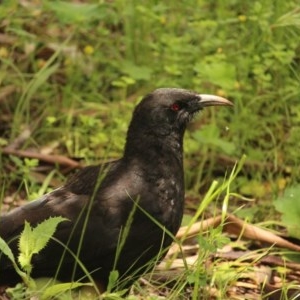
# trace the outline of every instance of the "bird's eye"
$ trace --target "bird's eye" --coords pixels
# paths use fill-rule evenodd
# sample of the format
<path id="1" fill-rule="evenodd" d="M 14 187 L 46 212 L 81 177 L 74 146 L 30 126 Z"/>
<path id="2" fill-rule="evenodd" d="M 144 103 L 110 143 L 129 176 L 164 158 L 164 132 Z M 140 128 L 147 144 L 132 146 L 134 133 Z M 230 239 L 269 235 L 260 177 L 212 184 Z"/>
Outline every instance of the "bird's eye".
<path id="1" fill-rule="evenodd" d="M 179 104 L 177 103 L 173 103 L 170 107 L 171 110 L 175 111 L 179 111 L 181 108 Z"/>

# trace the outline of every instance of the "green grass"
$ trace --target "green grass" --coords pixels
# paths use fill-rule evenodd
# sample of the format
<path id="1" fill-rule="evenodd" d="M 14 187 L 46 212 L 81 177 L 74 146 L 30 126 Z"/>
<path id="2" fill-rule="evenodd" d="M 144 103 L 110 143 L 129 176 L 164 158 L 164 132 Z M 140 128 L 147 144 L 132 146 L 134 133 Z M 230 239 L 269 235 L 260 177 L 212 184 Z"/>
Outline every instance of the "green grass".
<path id="1" fill-rule="evenodd" d="M 236 211 L 241 216 L 251 215 L 253 222 L 279 219 L 272 202 L 287 186 L 293 184 L 298 190 L 300 154 L 299 148 L 300 116 L 299 104 L 300 94 L 300 7 L 297 1 L 290 0 L 284 1 L 269 0 L 265 1 L 199 1 L 161 2 L 152 0 L 140 1 L 86 1 L 82 4 L 51 0 L 39 2 L 20 2 L 2 1 L 0 13 L 0 28 L 1 32 L 0 55 L 0 148 L 11 144 L 27 129 L 31 130 L 29 135 L 16 149 L 34 149 L 52 154 L 58 154 L 81 160 L 83 164 L 95 163 L 105 159 L 114 159 L 121 156 L 128 124 L 133 108 L 143 95 L 158 87 L 181 87 L 195 90 L 201 93 L 211 93 L 226 96 L 235 103 L 233 109 L 206 109 L 190 126 L 185 138 L 185 171 L 187 195 L 198 200 L 188 201 L 187 206 L 196 212 L 199 207 L 198 203 L 214 180 L 222 181 L 226 174 L 231 172 L 235 162 L 246 153 L 247 159 L 242 169 L 231 185 L 232 191 L 255 199 L 254 204 Z M 0 200 L 10 196 L 17 202 L 21 199 L 33 198 L 64 182 L 70 170 L 61 167 L 42 164 L 33 159 L 26 159 L 0 154 Z M 245 203 L 237 197 L 228 202 L 228 211 L 235 211 Z M 175 289 L 175 294 L 185 286 L 184 282 Z M 221 207 L 223 200 L 217 200 L 217 206 Z"/>

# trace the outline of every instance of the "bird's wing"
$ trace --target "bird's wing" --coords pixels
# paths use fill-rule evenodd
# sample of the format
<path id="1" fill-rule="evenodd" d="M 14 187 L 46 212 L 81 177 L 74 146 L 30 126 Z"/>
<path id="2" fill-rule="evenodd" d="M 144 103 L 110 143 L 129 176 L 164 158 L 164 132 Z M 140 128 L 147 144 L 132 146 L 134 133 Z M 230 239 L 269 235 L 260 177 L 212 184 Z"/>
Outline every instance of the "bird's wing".
<path id="1" fill-rule="evenodd" d="M 19 234 L 23 230 L 25 221 L 29 222 L 33 226 L 34 226 L 51 217 L 60 216 L 70 219 L 87 203 L 89 197 L 85 196 L 79 197 L 70 192 L 63 187 L 55 190 L 23 206 L 13 209 L 11 212 L 1 215 L 0 220 L 0 235 L 4 240 L 8 240 Z"/>
<path id="2" fill-rule="evenodd" d="M 24 226 L 25 220 L 33 226 L 53 216 L 61 216 L 73 221 L 75 221 L 82 210 L 87 204 L 94 193 L 95 189 L 99 189 L 97 183 L 103 176 L 104 172 L 115 165 L 115 162 L 112 163 L 86 167 L 82 169 L 71 177 L 64 186 L 57 189 L 45 195 L 40 198 L 20 207 L 14 209 L 8 213 L 1 215 L 0 220 L 0 236 L 6 240 L 21 232 Z"/>
<path id="3" fill-rule="evenodd" d="M 64 222 L 60 223 L 56 230 L 53 240 L 38 254 L 33 257 L 34 270 L 37 276 L 45 276 L 48 274 L 53 274 L 53 269 L 56 268 L 65 247 L 58 247 L 58 244 L 65 244 L 76 255 L 79 248 L 83 254 L 80 258 L 85 263 L 89 263 L 92 257 L 98 257 L 105 262 L 105 258 L 110 255 L 113 255 L 119 239 L 120 223 L 125 221 L 119 216 L 123 214 L 121 207 L 124 199 L 128 197 L 126 190 L 120 187 L 118 183 L 114 184 L 114 180 L 109 179 L 109 188 L 105 185 L 101 186 L 103 166 L 96 166 L 84 168 L 68 181 L 66 185 L 51 192 L 38 199 L 16 209 L 0 217 L 0 236 L 8 242 L 11 241 L 10 245 L 16 255 L 18 251 L 18 245 L 16 237 L 20 234 L 24 227 L 25 220 L 33 226 L 35 226 L 44 220 L 54 216 L 62 216 L 69 220 Z M 11 263 L 7 261 L 2 261 L 0 265 L 3 270 L 11 268 Z M 65 265 L 74 263 L 74 259 L 71 255 L 67 255 L 64 260 Z M 80 245 L 80 240 L 83 235 L 82 245 Z M 116 164 L 111 164 L 113 170 Z M 100 177 L 100 185 L 97 184 Z M 85 222 L 88 217 L 89 222 Z"/>

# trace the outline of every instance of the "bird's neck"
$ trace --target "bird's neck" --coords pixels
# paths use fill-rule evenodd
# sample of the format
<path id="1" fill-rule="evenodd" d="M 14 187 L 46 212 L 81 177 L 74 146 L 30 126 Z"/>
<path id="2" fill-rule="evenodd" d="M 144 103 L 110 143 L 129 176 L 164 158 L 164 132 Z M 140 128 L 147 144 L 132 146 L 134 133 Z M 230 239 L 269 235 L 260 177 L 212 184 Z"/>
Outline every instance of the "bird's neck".
<path id="1" fill-rule="evenodd" d="M 148 134 L 132 135 L 128 134 L 124 152 L 124 158 L 129 159 L 134 158 L 138 158 L 149 162 L 153 162 L 155 164 L 162 163 L 166 160 L 171 161 L 182 167 L 183 155 L 183 134 L 175 133 L 172 132 L 170 135 L 160 136 Z"/>

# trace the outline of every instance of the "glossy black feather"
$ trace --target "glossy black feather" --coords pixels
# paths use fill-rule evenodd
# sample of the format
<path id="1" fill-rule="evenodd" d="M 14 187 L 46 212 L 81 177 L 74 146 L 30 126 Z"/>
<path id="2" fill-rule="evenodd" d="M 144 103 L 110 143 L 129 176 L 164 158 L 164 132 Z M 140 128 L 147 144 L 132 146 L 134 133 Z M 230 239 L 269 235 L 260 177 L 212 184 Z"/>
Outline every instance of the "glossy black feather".
<path id="1" fill-rule="evenodd" d="M 75 254 L 79 253 L 80 259 L 95 280 L 106 286 L 109 274 L 114 265 L 117 247 L 120 242 L 120 234 L 125 226 L 131 211 L 135 209 L 130 231 L 116 266 L 121 277 L 132 277 L 128 284 L 145 271 L 147 263 L 159 255 L 160 260 L 163 256 L 162 250 L 171 245 L 172 239 L 162 228 L 175 235 L 181 223 L 184 203 L 183 142 L 183 137 L 186 125 L 194 114 L 203 107 L 200 95 L 189 91 L 178 89 L 159 89 L 145 97 L 135 109 L 128 131 L 123 157 L 119 160 L 103 165 L 86 167 L 71 177 L 63 187 L 59 188 L 37 200 L 1 216 L 0 223 L 0 236 L 9 242 L 15 254 L 17 254 L 17 237 L 23 229 L 25 219 L 33 226 L 52 216 L 62 216 L 70 220 L 59 225 L 54 237 L 61 242 L 52 241 L 38 254 L 33 257 L 33 277 L 54 276 L 63 281 L 80 280 L 86 275 L 75 262 L 72 256 L 59 243 L 65 244 Z M 19 280 L 8 259 L 1 254 L 0 263 L 0 283 L 12 284 Z M 79 252 L 78 248 L 81 235 L 85 236 Z M 159 227 L 147 214 L 151 215 L 160 225 Z M 89 218 L 84 232 L 83 230 L 86 218 Z M 58 272 L 57 269 L 64 253 L 63 260 Z"/>

